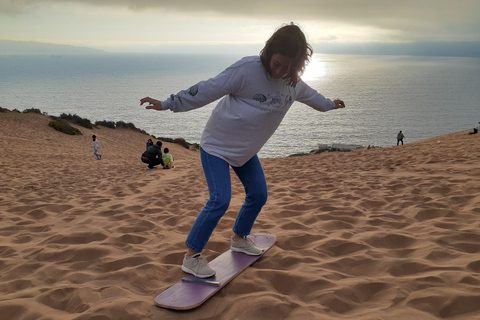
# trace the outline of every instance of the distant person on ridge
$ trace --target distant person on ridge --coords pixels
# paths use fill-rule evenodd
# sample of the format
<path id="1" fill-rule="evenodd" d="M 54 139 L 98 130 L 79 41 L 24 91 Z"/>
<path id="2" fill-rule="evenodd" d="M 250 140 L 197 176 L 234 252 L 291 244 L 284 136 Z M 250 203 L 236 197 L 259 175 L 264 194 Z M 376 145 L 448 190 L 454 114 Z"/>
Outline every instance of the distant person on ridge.
<path id="1" fill-rule="evenodd" d="M 162 156 L 162 152 L 161 148 L 162 146 L 162 142 L 157 140 L 156 144 L 153 145 L 147 148 L 147 150 L 142 154 L 141 158 L 142 162 L 146 163 L 148 164 L 147 169 L 154 169 L 155 167 L 156 166 L 161 164 L 163 166 Z"/>
<path id="2" fill-rule="evenodd" d="M 475 127 L 473 128 L 473 132 L 468 133 L 470 134 L 477 134 L 480 129 L 480 121 L 479 124 Z"/>
<path id="3" fill-rule="evenodd" d="M 405 136 L 403 135 L 402 131 L 400 131 L 397 136 L 397 147 L 401 141 L 402 146 L 403 144 L 403 140 Z"/>
<path id="4" fill-rule="evenodd" d="M 169 148 L 164 148 L 164 153 L 162 157 L 163 163 L 163 168 L 165 169 L 169 169 L 173 168 L 173 165 L 174 161 L 173 157 L 169 152 Z"/>
<path id="5" fill-rule="evenodd" d="M 102 159 L 102 155 L 98 153 L 100 146 L 98 139 L 97 140 L 96 135 L 92 135 L 92 139 L 93 141 L 92 146 L 94 149 L 94 155 L 95 155 L 97 160 L 98 160 Z"/>
<path id="6" fill-rule="evenodd" d="M 329 100 L 308 85 L 300 78 L 313 51 L 299 27 L 292 23 L 281 26 L 267 41 L 259 56 L 252 56 L 241 59 L 213 78 L 198 83 L 163 101 L 147 97 L 140 100 L 141 105 L 148 104 L 145 109 L 170 110 L 174 112 L 183 112 L 202 107 L 221 98 L 213 111 L 205 127 L 201 140 L 201 160 L 209 190 L 210 198 L 196 220 L 186 240 L 187 250 L 183 261 L 182 270 L 200 278 L 213 277 L 216 273 L 201 254 L 217 224 L 229 207 L 232 193 L 230 166 L 244 186 L 246 194 L 245 201 L 238 214 L 233 229 L 234 234 L 231 238 L 231 250 L 249 255 L 260 255 L 264 252 L 248 237 L 257 217 L 267 200 L 268 193 L 265 176 L 257 154 L 277 128 L 293 103 L 299 101 L 319 111 L 327 111 L 346 107 L 342 100 Z"/>

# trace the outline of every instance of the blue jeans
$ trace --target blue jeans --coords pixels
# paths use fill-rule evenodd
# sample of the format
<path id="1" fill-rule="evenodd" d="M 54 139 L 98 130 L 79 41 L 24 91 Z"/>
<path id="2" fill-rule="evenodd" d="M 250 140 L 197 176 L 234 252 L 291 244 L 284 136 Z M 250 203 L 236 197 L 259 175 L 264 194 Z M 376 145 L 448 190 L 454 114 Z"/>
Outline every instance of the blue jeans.
<path id="1" fill-rule="evenodd" d="M 210 198 L 196 220 L 186 240 L 186 245 L 191 249 L 197 252 L 201 252 L 204 248 L 218 223 L 228 209 L 230 202 L 232 193 L 231 189 L 230 166 L 226 161 L 215 156 L 209 154 L 201 149 L 201 158 L 202 164 L 209 189 Z M 257 156 L 256 155 L 241 167 L 232 167 L 232 168 L 242 183 L 245 189 L 246 195 L 245 201 L 238 214 L 233 228 L 233 232 L 238 235 L 243 236 L 249 235 L 256 219 L 263 206 L 267 200 L 268 194 L 266 181 L 263 169 Z"/>

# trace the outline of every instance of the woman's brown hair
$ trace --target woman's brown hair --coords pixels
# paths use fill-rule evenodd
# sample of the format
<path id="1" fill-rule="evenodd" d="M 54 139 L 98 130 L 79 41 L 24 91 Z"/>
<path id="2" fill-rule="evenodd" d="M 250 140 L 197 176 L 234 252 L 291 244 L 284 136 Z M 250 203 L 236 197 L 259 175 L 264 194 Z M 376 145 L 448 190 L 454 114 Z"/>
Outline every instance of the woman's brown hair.
<path id="1" fill-rule="evenodd" d="M 272 56 L 277 53 L 291 58 L 291 63 L 287 72 L 284 78 L 288 85 L 295 87 L 304 71 L 306 65 L 313 53 L 313 49 L 307 42 L 305 36 L 298 26 L 292 23 L 290 23 L 279 28 L 266 42 L 265 46 L 260 53 L 261 60 L 268 73 L 271 74 L 270 63 Z"/>

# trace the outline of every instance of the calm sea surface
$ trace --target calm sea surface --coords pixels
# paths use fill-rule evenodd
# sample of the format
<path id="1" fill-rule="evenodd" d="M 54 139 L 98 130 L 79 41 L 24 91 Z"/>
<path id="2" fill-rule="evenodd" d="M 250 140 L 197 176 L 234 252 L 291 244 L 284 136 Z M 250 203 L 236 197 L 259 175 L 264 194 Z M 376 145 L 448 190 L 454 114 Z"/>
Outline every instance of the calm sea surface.
<path id="1" fill-rule="evenodd" d="M 345 144 L 372 145 L 384 147 L 396 145 L 396 136 L 399 130 L 404 131 L 406 143 L 472 128 L 480 121 L 480 58 L 448 58 L 440 57 L 320 55 L 316 54 L 312 60 L 303 78 L 311 86 L 327 97 L 344 99 L 347 109 L 321 113 L 299 103 L 294 104 L 275 134 L 260 152 L 259 157 L 281 157 L 295 153 L 308 152 L 322 144 L 340 143 Z M 139 105 L 139 99 L 149 96 L 163 100 L 171 94 L 187 88 L 199 81 L 207 79 L 216 75 L 241 57 L 229 55 L 107 54 L 97 55 L 64 55 L 60 57 L 52 57 L 48 55 L 0 55 L 0 106 L 12 110 L 35 108 L 54 116 L 64 113 L 76 114 L 93 122 L 101 120 L 129 122 L 155 136 L 176 138 L 181 137 L 192 143 L 199 141 L 204 126 L 215 104 L 185 113 L 159 112 L 145 109 Z"/>

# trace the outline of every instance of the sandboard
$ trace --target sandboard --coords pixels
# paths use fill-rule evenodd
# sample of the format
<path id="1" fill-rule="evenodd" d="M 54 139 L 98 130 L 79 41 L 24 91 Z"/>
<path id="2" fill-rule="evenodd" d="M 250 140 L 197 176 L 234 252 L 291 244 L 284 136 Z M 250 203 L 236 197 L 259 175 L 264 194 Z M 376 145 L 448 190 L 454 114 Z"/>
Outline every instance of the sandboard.
<path id="1" fill-rule="evenodd" d="M 209 263 L 211 267 L 216 271 L 216 276 L 204 279 L 199 279 L 191 275 L 186 276 L 180 281 L 159 294 L 155 299 L 155 305 L 159 307 L 176 310 L 189 310 L 198 307 L 225 286 L 239 274 L 256 261 L 268 250 L 272 247 L 276 240 L 276 236 L 271 234 L 261 233 L 255 233 L 248 236 L 254 241 L 257 247 L 264 249 L 264 253 L 258 256 L 253 256 L 229 250 L 220 255 Z"/>

